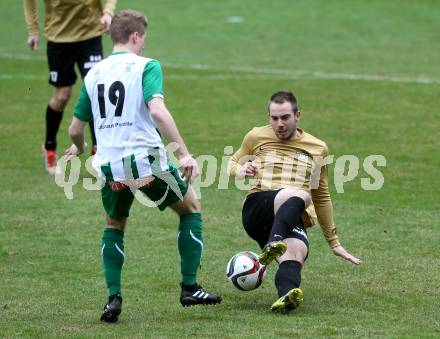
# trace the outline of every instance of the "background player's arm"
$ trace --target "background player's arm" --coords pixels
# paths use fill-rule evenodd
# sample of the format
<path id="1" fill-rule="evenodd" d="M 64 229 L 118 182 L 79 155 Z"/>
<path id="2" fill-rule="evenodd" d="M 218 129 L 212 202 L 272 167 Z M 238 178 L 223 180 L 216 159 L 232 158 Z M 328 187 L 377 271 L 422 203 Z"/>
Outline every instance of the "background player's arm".
<path id="1" fill-rule="evenodd" d="M 257 172 L 258 169 L 256 165 L 253 161 L 249 161 L 249 156 L 252 156 L 253 143 L 251 135 L 252 131 L 245 136 L 241 145 L 239 149 L 233 155 L 230 160 L 228 164 L 228 174 L 231 176 L 235 176 L 239 178 L 243 178 L 246 176 L 254 176 Z"/>
<path id="2" fill-rule="evenodd" d="M 38 9 L 37 0 L 23 0 L 24 9 L 24 13 L 27 25 L 28 35 L 27 43 L 32 50 L 36 50 L 39 44 L 39 38 L 38 15 Z"/>
<path id="3" fill-rule="evenodd" d="M 321 169 L 319 184 L 318 188 L 311 190 L 312 199 L 321 229 L 334 254 L 343 258 L 355 264 L 361 263 L 361 260 L 348 253 L 341 245 L 337 236 L 333 218 L 333 209 L 328 186 L 328 169 L 326 164 Z M 326 148 L 323 155 L 324 159 L 328 154 L 328 149 Z"/>
<path id="4" fill-rule="evenodd" d="M 107 0 L 103 10 L 103 14 L 100 20 L 101 23 L 105 31 L 109 30 L 112 19 L 116 5 L 117 0 Z"/>
<path id="5" fill-rule="evenodd" d="M 111 15 L 112 16 L 114 15 L 115 7 L 116 9 L 117 0 L 107 0 L 104 6 L 103 11 L 104 14 L 107 13 Z"/>

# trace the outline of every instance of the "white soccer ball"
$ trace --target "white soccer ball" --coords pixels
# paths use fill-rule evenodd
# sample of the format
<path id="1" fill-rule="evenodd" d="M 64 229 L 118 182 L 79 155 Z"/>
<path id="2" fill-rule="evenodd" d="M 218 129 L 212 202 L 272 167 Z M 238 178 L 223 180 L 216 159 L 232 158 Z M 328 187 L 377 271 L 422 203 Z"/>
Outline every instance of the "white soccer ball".
<path id="1" fill-rule="evenodd" d="M 227 264 L 227 268 L 226 272 L 228 280 L 237 288 L 243 291 L 248 291 L 253 290 L 259 287 L 262 283 L 265 277 L 266 271 L 266 266 L 259 263 L 257 254 L 249 251 L 241 252 L 234 255 Z"/>

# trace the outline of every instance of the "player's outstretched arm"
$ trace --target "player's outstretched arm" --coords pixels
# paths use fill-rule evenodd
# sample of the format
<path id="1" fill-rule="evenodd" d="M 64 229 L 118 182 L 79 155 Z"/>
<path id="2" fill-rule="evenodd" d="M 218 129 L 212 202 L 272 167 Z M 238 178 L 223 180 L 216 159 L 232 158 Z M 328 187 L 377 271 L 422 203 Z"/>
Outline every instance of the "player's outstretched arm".
<path id="1" fill-rule="evenodd" d="M 148 106 L 152 117 L 161 134 L 171 143 L 176 143 L 178 146 L 176 152 L 182 167 L 182 173 L 187 182 L 191 182 L 193 178 L 197 177 L 200 173 L 197 163 L 190 154 L 178 130 L 174 120 L 164 103 L 162 98 L 156 97 L 148 102 Z"/>
<path id="2" fill-rule="evenodd" d="M 348 252 L 340 245 L 339 246 L 332 248 L 333 253 L 338 256 L 339 256 L 348 261 L 356 265 L 358 265 L 362 263 L 361 259 L 358 258 L 354 256 Z"/>

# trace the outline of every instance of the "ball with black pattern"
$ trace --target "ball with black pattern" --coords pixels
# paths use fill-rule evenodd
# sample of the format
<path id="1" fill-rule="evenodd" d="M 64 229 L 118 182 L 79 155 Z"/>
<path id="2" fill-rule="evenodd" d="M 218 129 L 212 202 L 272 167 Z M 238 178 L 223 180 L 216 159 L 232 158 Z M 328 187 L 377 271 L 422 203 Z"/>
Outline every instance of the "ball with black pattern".
<path id="1" fill-rule="evenodd" d="M 236 253 L 228 262 L 226 272 L 228 280 L 238 289 L 244 291 L 249 291 L 258 288 L 262 283 L 265 277 L 267 267 L 259 263 L 257 254 L 247 251 Z"/>

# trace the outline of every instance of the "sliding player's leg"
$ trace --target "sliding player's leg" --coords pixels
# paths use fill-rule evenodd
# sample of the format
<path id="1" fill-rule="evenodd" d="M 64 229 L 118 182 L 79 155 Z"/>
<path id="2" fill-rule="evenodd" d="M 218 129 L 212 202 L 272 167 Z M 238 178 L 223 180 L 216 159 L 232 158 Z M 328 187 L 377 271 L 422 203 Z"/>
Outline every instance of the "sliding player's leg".
<path id="1" fill-rule="evenodd" d="M 285 242 L 283 241 L 292 227 L 295 227 L 301 223 L 301 214 L 310 203 L 311 199 L 310 194 L 304 190 L 296 189 L 281 189 L 276 195 L 274 201 L 274 219 L 268 241 L 259 258 L 260 263 L 267 265 L 276 258 L 284 254 L 287 249 Z"/>
<path id="2" fill-rule="evenodd" d="M 278 293 L 278 299 L 271 307 L 272 311 L 283 312 L 287 312 L 296 308 L 302 303 L 303 297 L 303 293 L 300 287 L 301 281 L 301 271 L 304 263 L 308 255 L 309 245 L 307 234 L 302 221 L 297 226 L 293 227 L 288 231 L 287 236 L 283 241 L 287 246 L 287 251 L 277 259 L 279 266 L 275 278 L 275 283 Z"/>

